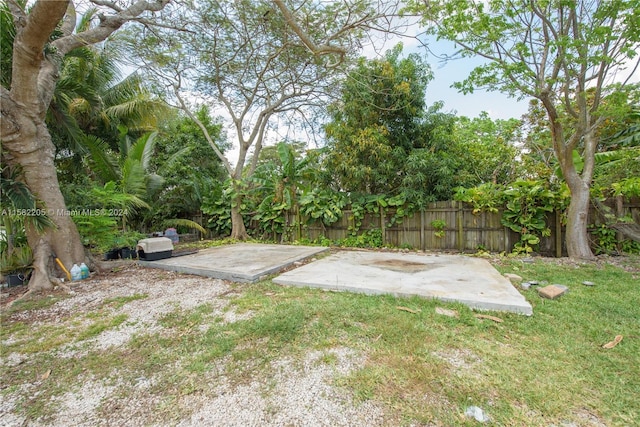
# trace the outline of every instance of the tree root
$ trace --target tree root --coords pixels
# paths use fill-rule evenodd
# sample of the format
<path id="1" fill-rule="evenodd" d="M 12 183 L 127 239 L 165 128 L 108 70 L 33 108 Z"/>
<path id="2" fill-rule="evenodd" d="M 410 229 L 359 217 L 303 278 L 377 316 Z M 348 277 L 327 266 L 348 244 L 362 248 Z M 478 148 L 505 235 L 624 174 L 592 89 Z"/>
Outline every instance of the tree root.
<path id="1" fill-rule="evenodd" d="M 25 298 L 29 295 L 35 292 L 31 289 L 28 289 L 27 291 L 20 296 L 15 299 L 11 301 L 7 304 L 7 307 L 10 307 L 17 302 L 20 301 Z"/>
<path id="2" fill-rule="evenodd" d="M 54 286 L 53 289 L 57 287 L 62 289 L 68 293 L 73 294 L 74 292 L 70 287 L 63 283 L 63 281 L 57 278 L 53 277 L 49 279 Z M 17 302 L 20 301 L 33 294 L 36 294 L 42 290 L 29 289 L 21 295 L 15 299 L 7 303 L 7 307 L 10 307 Z"/>
<path id="3" fill-rule="evenodd" d="M 73 293 L 73 290 L 68 286 L 64 284 L 62 280 L 59 279 L 54 277 L 55 278 L 50 278 L 51 281 L 54 285 L 59 287 L 63 289 L 68 293 Z"/>

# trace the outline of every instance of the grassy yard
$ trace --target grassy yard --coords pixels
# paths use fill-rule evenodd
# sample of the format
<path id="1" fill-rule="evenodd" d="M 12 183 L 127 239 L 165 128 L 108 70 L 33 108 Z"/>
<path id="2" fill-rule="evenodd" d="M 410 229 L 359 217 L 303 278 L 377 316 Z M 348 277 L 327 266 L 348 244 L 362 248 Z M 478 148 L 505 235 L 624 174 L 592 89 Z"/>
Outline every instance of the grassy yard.
<path id="1" fill-rule="evenodd" d="M 276 286 L 269 281 L 236 287 L 225 310 L 233 311 L 241 320 L 225 323 L 209 303 L 187 310 L 177 308 L 158 319 L 161 330 L 137 333 L 129 342 L 109 351 L 86 351 L 71 359 L 56 357 L 61 346 L 72 344 L 82 347 L 83 341 L 127 324 L 127 317 L 116 310 L 147 297 L 143 294 L 106 300 L 92 313 L 71 314 L 61 322 L 20 320 L 66 296 L 56 295 L 22 302 L 3 312 L 1 336 L 3 356 L 14 353 L 29 355 L 17 366 L 2 365 L 1 397 L 17 393 L 25 384 L 54 372 L 49 381 L 39 381 L 38 392 L 28 398 L 22 393 L 17 409 L 29 419 L 48 419 L 51 399 L 80 388 L 87 378 L 124 383 L 155 375 L 158 379 L 148 392 L 163 396 L 157 404 L 154 416 L 172 423 L 189 411 L 171 403 L 177 397 L 207 389 L 203 379 L 215 371 L 239 385 L 257 376 L 270 377 L 273 361 L 285 356 L 301 359 L 311 351 L 325 352 L 327 365 L 333 363 L 331 349 L 343 346 L 367 357 L 363 367 L 336 379 L 336 384 L 350 391 L 358 402 L 372 400 L 384 407 L 390 425 L 470 426 L 479 424 L 463 414 L 468 406 L 482 407 L 494 425 L 515 426 L 638 426 L 640 413 L 640 258 L 625 258 L 626 268 L 605 263 L 581 264 L 534 258 L 532 263 L 516 258 L 493 259 L 492 263 L 501 273 L 515 273 L 528 280 L 568 285 L 571 291 L 557 300 L 542 300 L 533 289 L 522 292 L 535 308 L 533 317 L 502 313 L 487 313 L 502 318 L 502 323 L 479 318 L 465 306 L 415 298 L 405 299 Z M 136 389 L 122 388 L 122 399 L 137 399 Z M 459 317 L 449 317 L 436 312 L 437 306 L 457 311 Z M 623 340 L 611 350 L 601 346 L 622 334 Z M 112 409 L 106 404 L 102 409 L 106 417 Z M 581 284 L 586 280 L 596 283 L 591 288 Z"/>

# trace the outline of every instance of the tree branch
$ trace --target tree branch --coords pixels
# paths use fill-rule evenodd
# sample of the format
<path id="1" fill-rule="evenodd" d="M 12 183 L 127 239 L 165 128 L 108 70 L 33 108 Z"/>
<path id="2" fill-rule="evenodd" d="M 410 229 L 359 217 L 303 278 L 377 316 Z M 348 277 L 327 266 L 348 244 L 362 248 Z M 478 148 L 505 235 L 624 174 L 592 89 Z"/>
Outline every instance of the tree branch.
<path id="1" fill-rule="evenodd" d="M 276 5 L 284 16 L 287 24 L 298 36 L 302 42 L 310 51 L 316 55 L 321 55 L 334 53 L 335 54 L 345 55 L 346 51 L 342 48 L 326 44 L 322 45 L 316 45 L 302 28 L 298 24 L 297 20 L 293 15 L 293 14 L 286 6 L 282 0 L 273 0 Z M 330 41 L 335 35 L 333 35 L 329 37 Z"/>
<path id="2" fill-rule="evenodd" d="M 205 125 L 193 114 L 180 94 L 180 81 L 179 81 L 173 85 L 174 94 L 179 102 L 181 108 L 196 124 L 202 131 L 207 141 L 214 151 L 217 156 L 223 164 L 227 172 L 231 176 L 233 172 L 231 165 L 222 152 L 215 143 L 211 137 Z"/>
<path id="3" fill-rule="evenodd" d="M 52 44 L 61 54 L 65 54 L 76 48 L 94 44 L 103 41 L 127 22 L 135 20 L 143 13 L 148 11 L 151 12 L 162 10 L 172 0 L 159 0 L 155 1 L 139 0 L 134 1 L 127 9 L 121 9 L 116 5 L 111 2 L 96 0 L 99 4 L 108 5 L 117 13 L 107 16 L 103 16 L 99 25 L 79 34 L 71 34 L 56 40 Z"/>

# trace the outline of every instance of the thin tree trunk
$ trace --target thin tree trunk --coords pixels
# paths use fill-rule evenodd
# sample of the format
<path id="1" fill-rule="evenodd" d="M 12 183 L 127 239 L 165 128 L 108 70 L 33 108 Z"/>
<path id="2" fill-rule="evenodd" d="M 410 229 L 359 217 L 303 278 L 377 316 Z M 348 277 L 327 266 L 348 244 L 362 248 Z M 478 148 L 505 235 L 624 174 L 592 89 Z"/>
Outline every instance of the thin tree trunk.
<path id="1" fill-rule="evenodd" d="M 248 236 L 240 208 L 242 201 L 242 196 L 236 196 L 232 204 L 231 211 L 232 229 L 230 238 L 240 240 L 244 241 L 248 239 Z"/>
<path id="2" fill-rule="evenodd" d="M 566 241 L 568 256 L 575 259 L 585 259 L 590 260 L 595 258 L 591 249 L 587 228 L 588 215 L 590 198 L 589 186 L 585 184 L 582 180 L 578 178 L 566 179 L 571 193 L 571 200 L 568 209 L 567 216 Z"/>

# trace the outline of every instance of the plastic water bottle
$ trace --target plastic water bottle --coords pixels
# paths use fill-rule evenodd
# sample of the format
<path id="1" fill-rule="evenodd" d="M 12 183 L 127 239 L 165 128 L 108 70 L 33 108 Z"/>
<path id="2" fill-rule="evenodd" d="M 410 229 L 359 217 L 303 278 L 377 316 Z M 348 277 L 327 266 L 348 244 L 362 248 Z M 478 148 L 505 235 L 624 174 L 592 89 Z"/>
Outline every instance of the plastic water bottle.
<path id="1" fill-rule="evenodd" d="M 81 269 L 77 264 L 73 264 L 73 265 L 70 271 L 71 276 L 71 280 L 74 281 L 81 280 L 82 278 L 82 273 Z"/>
<path id="2" fill-rule="evenodd" d="M 81 275 L 81 279 L 85 279 L 89 277 L 90 271 L 89 273 L 89 269 L 84 262 L 80 264 Z"/>

